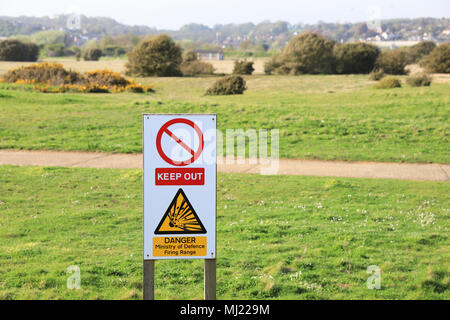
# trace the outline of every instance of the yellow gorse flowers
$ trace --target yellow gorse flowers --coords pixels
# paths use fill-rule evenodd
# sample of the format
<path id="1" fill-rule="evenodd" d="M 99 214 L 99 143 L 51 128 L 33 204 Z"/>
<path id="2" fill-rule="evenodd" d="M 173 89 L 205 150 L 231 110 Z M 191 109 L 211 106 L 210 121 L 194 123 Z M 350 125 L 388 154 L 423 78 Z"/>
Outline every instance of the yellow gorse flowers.
<path id="1" fill-rule="evenodd" d="M 90 71 L 83 74 L 69 70 L 64 69 L 63 64 L 44 62 L 9 70 L 0 81 L 1 82 L 13 83 L 17 85 L 32 85 L 34 90 L 45 93 L 63 93 L 67 92 L 84 93 L 116 93 L 127 92 L 136 93 L 153 92 L 153 87 L 150 85 L 143 85 L 136 83 L 134 79 L 129 80 L 123 77 L 118 73 L 107 69 Z"/>

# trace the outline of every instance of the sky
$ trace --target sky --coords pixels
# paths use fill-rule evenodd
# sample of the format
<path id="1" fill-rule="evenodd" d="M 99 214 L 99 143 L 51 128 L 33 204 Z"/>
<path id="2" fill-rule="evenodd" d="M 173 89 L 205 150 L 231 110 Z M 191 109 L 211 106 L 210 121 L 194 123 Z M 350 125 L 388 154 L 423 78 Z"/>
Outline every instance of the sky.
<path id="1" fill-rule="evenodd" d="M 266 20 L 276 21 L 281 20 L 293 23 L 315 23 L 319 21 L 332 22 L 355 22 L 368 21 L 376 19 L 430 17 L 442 18 L 450 16 L 450 0 L 374 0 L 370 1 L 352 0 L 239 0 L 131 0 L 122 1 L 102 0 L 71 0 L 67 1 L 43 0 L 0 0 L 0 16 L 51 16 L 66 13 L 79 13 L 89 16 L 111 17 L 120 22 L 129 25 L 144 25 L 161 29 L 170 29 L 175 30 L 188 23 L 199 23 L 211 26 L 217 24 L 259 22 Z"/>

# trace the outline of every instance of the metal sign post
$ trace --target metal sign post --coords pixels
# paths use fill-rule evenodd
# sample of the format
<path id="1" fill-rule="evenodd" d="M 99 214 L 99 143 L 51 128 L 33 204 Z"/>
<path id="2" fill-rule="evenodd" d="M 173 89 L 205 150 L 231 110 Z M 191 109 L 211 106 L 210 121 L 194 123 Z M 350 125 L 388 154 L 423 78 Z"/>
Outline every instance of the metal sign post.
<path id="1" fill-rule="evenodd" d="M 217 118 L 215 114 L 143 114 L 144 188 L 143 194 L 144 204 L 144 226 L 143 294 L 144 300 L 154 299 L 155 261 L 161 259 L 205 259 L 204 293 L 207 300 L 216 299 L 216 135 Z"/>

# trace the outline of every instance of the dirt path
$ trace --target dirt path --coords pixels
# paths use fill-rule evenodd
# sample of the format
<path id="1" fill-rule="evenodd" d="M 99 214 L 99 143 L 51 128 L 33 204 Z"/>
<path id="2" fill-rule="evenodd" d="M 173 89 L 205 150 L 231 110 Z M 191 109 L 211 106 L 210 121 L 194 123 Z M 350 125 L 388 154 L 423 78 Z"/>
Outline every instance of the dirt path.
<path id="1" fill-rule="evenodd" d="M 359 162 L 308 160 L 279 159 L 277 174 L 286 175 L 324 176 L 337 177 L 372 178 L 386 178 L 406 180 L 439 181 L 449 181 L 450 169 L 450 164 L 426 164 Z M 142 154 L 118 154 L 87 152 L 32 151 L 0 150 L 0 165 L 17 165 L 24 166 L 28 165 L 47 166 L 79 167 L 92 168 L 142 169 Z M 218 162 L 218 172 L 249 173 L 261 174 L 266 166 L 259 164 L 251 164 L 248 159 L 246 163 L 240 164 L 235 162 L 227 165 L 224 160 Z"/>

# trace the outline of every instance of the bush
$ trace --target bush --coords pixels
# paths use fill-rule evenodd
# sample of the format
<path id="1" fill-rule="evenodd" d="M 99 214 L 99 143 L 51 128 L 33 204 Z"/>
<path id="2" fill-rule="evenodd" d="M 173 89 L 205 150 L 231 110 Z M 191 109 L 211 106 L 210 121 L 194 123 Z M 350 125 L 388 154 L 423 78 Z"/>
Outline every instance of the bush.
<path id="1" fill-rule="evenodd" d="M 450 73 L 450 43 L 444 43 L 434 48 L 432 52 L 421 61 L 420 65 L 425 68 L 428 72 L 435 73 Z"/>
<path id="2" fill-rule="evenodd" d="M 150 85 L 144 85 L 138 84 L 132 81 L 125 87 L 114 87 L 112 91 L 115 93 L 122 92 L 141 93 L 148 92 L 146 93 L 154 92 L 154 90 L 152 86 Z"/>
<path id="3" fill-rule="evenodd" d="M 281 55 L 274 58 L 265 66 L 265 72 L 268 74 L 290 74 L 294 75 L 303 74 L 331 74 L 335 72 L 335 61 L 333 53 L 333 49 L 335 42 L 314 33 L 308 32 L 304 32 L 291 40 Z"/>
<path id="4" fill-rule="evenodd" d="M 65 55 L 65 48 L 63 44 L 53 44 L 45 46 L 45 50 L 46 52 L 48 57 L 61 57 Z"/>
<path id="5" fill-rule="evenodd" d="M 8 71 L 0 81 L 4 82 L 20 84 L 33 84 L 36 91 L 46 93 L 78 92 L 85 93 L 106 93 L 111 91 L 116 93 L 121 92 L 133 92 L 138 93 L 149 92 L 153 92 L 152 86 L 144 86 L 136 83 L 132 80 L 127 80 L 119 74 L 108 70 L 98 70 L 80 74 L 76 72 L 65 70 L 61 64 L 53 63 L 40 63 Z"/>
<path id="6" fill-rule="evenodd" d="M 314 33 L 305 32 L 292 39 L 287 46 L 283 54 L 284 62 L 286 70 L 281 72 L 289 71 L 289 73 L 297 75 L 300 74 L 329 74 L 334 73 L 334 60 L 333 49 L 335 42 Z"/>
<path id="7" fill-rule="evenodd" d="M 39 54 L 39 48 L 36 44 L 32 43 L 28 43 L 22 42 L 18 40 L 5 40 L 0 42 L 0 61 L 37 61 Z"/>
<path id="8" fill-rule="evenodd" d="M 81 57 L 81 49 L 79 47 L 75 46 L 71 46 L 71 47 L 65 49 L 64 51 L 64 55 L 66 56 L 70 56 Z"/>
<path id="9" fill-rule="evenodd" d="M 376 81 L 378 81 L 382 79 L 385 75 L 384 71 L 382 70 L 373 70 L 369 75 L 369 80 Z"/>
<path id="10" fill-rule="evenodd" d="M 198 61 L 198 54 L 194 51 L 188 51 L 183 54 L 183 62 L 189 62 Z"/>
<path id="11" fill-rule="evenodd" d="M 128 54 L 129 61 L 126 66 L 127 70 L 127 74 L 132 74 L 140 76 L 180 76 L 181 74 L 180 66 L 182 62 L 182 58 L 181 49 L 168 35 L 162 34 L 142 42 Z"/>
<path id="12" fill-rule="evenodd" d="M 243 94 L 246 89 L 246 82 L 242 77 L 238 76 L 227 76 L 215 82 L 212 87 L 206 90 L 206 95 L 226 95 Z"/>
<path id="13" fill-rule="evenodd" d="M 255 70 L 253 66 L 254 62 L 242 60 L 236 60 L 234 63 L 233 74 L 242 75 L 251 75 L 254 71 Z"/>
<path id="14" fill-rule="evenodd" d="M 373 45 L 360 42 L 358 43 L 336 44 L 333 51 L 335 56 L 336 64 L 336 72 L 340 74 L 366 74 L 373 70 L 377 59 L 380 53 L 379 48 Z"/>
<path id="15" fill-rule="evenodd" d="M 86 61 L 97 61 L 101 58 L 102 54 L 102 50 L 97 48 L 92 48 L 88 49 L 85 49 L 83 52 L 83 59 Z"/>
<path id="16" fill-rule="evenodd" d="M 432 78 L 428 75 L 424 73 L 422 74 L 418 74 L 410 76 L 406 79 L 406 83 L 413 87 L 430 86 L 432 81 Z"/>
<path id="17" fill-rule="evenodd" d="M 395 50 L 387 51 L 383 51 L 378 58 L 375 65 L 377 69 L 382 69 L 386 74 L 397 75 L 403 75 L 407 74 L 407 70 L 404 68 L 410 63 L 410 57 L 407 49 L 400 48 Z"/>
<path id="18" fill-rule="evenodd" d="M 75 46 L 68 47 L 68 48 L 63 45 L 64 44 L 50 44 L 45 47 L 45 51 L 47 56 L 50 57 L 55 57 L 72 56 L 76 56 L 81 50 L 81 49 Z"/>
<path id="19" fill-rule="evenodd" d="M 198 60 L 198 56 L 196 52 L 192 51 L 187 51 L 183 56 L 183 61 L 180 67 L 181 72 L 183 76 L 209 75 L 214 74 L 214 68 L 212 64 L 204 62 Z"/>
<path id="20" fill-rule="evenodd" d="M 391 77 L 387 78 L 385 78 L 379 81 L 375 86 L 376 89 L 384 89 L 395 88 L 399 88 L 401 87 L 401 83 L 399 79 Z"/>
<path id="21" fill-rule="evenodd" d="M 280 73 L 281 68 L 283 64 L 282 58 L 281 55 L 279 55 L 273 57 L 264 64 L 264 70 L 265 74 L 269 75 L 277 73 Z"/>
<path id="22" fill-rule="evenodd" d="M 4 75 L 3 79 L 5 82 L 14 83 L 20 82 L 25 83 L 39 83 L 52 85 L 73 84 L 82 81 L 82 77 L 79 73 L 65 70 L 61 64 L 55 63 L 39 63 L 14 69 L 9 71 Z"/>
<path id="23" fill-rule="evenodd" d="M 414 45 L 409 48 L 410 59 L 410 63 L 417 63 L 424 57 L 430 54 L 436 46 L 436 44 L 432 41 L 423 41 Z"/>
<path id="24" fill-rule="evenodd" d="M 183 76 L 187 76 L 206 75 L 210 75 L 214 74 L 214 68 L 212 64 L 200 61 L 191 61 L 189 62 L 183 62 L 180 67 L 181 73 L 182 71 Z"/>
<path id="25" fill-rule="evenodd" d="M 127 86 L 130 82 L 119 74 L 106 69 L 104 70 L 97 70 L 85 73 L 84 78 L 85 82 L 102 87 L 104 86 L 109 87 L 115 87 L 113 86 L 123 87 Z"/>
<path id="26" fill-rule="evenodd" d="M 104 56 L 118 57 L 123 55 L 126 54 L 126 49 L 122 47 L 114 45 L 108 45 L 104 47 L 102 51 Z"/>

